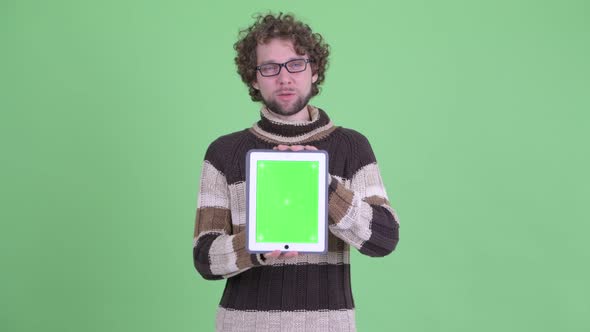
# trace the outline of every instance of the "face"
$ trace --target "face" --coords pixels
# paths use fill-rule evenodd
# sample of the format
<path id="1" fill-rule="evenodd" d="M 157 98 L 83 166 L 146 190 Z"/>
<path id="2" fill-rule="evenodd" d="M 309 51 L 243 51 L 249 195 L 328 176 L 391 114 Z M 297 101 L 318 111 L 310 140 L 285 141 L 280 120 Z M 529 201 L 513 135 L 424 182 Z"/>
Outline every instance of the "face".
<path id="1" fill-rule="evenodd" d="M 251 85 L 260 92 L 265 106 L 271 111 L 287 119 L 293 119 L 300 118 L 303 113 L 306 112 L 306 107 L 311 97 L 311 85 L 317 81 L 317 74 L 312 74 L 311 65 L 308 63 L 305 71 L 294 73 L 289 73 L 284 66 L 277 76 L 263 77 L 258 70 L 256 80 Z M 257 65 L 268 63 L 283 63 L 295 59 L 308 58 L 307 55 L 300 55 L 295 52 L 293 44 L 290 40 L 277 39 L 273 39 L 265 44 L 259 44 L 256 49 L 257 59 Z"/>

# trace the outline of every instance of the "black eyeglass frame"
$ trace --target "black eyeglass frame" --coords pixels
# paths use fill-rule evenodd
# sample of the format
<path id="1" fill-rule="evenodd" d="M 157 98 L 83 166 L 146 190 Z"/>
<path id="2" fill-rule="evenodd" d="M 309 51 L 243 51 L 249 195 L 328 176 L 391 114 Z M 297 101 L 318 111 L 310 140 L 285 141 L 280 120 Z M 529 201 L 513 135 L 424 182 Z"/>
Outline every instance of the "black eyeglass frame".
<path id="1" fill-rule="evenodd" d="M 257 66 L 256 65 L 256 70 L 260 72 L 260 75 L 264 77 L 270 77 L 279 75 L 283 67 L 290 73 L 296 73 L 305 71 L 307 69 L 307 65 L 308 63 L 312 63 L 315 61 L 311 59 L 293 59 L 281 64 L 282 63 L 267 63 Z M 277 73 L 272 75 L 264 75 L 262 72 L 261 67 L 267 65 L 278 65 L 279 69 Z M 304 60 L 305 64 L 305 66 L 302 70 L 294 71 L 289 70 L 288 66 L 287 68 L 287 64 L 288 64 L 295 61 L 302 61 L 300 60 Z"/>

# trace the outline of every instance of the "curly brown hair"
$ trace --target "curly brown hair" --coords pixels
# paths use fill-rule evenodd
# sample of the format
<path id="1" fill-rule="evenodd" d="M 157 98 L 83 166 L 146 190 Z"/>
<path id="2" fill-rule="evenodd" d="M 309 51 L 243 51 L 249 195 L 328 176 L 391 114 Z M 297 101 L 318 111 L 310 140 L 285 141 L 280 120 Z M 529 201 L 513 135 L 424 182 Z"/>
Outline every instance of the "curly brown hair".
<path id="1" fill-rule="evenodd" d="M 318 74 L 318 79 L 312 85 L 311 97 L 319 94 L 319 86 L 324 80 L 328 62 L 329 46 L 319 33 L 313 33 L 309 26 L 295 19 L 293 15 L 280 13 L 277 15 L 270 14 L 264 15 L 257 14 L 255 23 L 249 27 L 239 32 L 239 40 L 234 44 L 234 48 L 237 52 L 235 59 L 237 70 L 243 82 L 248 86 L 250 96 L 253 101 L 261 101 L 262 97 L 259 90 L 255 89 L 252 84 L 256 79 L 256 69 L 257 63 L 256 50 L 257 44 L 264 44 L 275 38 L 285 39 L 292 41 L 297 54 L 302 55 L 307 54 L 312 61 L 311 64 L 312 74 Z"/>

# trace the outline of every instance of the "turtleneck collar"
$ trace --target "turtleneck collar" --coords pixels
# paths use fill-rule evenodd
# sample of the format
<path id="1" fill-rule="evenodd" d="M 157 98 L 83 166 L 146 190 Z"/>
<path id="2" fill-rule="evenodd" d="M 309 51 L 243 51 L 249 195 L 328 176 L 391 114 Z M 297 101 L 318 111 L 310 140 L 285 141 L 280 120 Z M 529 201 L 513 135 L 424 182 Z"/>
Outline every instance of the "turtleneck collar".
<path id="1" fill-rule="evenodd" d="M 250 128 L 251 132 L 262 140 L 276 144 L 286 144 L 288 145 L 301 144 L 321 139 L 329 135 L 335 128 L 333 124 L 326 113 L 322 110 L 313 106 L 309 105 L 307 107 L 310 114 L 310 120 L 304 121 L 290 121 L 282 120 L 273 113 L 263 106 L 260 112 L 261 119 Z"/>

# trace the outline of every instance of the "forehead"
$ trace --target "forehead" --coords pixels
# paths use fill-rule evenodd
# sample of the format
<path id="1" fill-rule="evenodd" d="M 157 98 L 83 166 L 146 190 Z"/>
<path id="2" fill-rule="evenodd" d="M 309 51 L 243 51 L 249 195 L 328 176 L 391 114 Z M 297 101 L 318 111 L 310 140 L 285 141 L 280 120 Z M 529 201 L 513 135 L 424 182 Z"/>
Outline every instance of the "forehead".
<path id="1" fill-rule="evenodd" d="M 256 48 L 257 63 L 274 62 L 282 63 L 290 60 L 296 58 L 301 58 L 302 55 L 297 54 L 292 41 L 287 39 L 281 39 L 275 38 L 270 40 L 266 43 L 259 43 Z"/>

